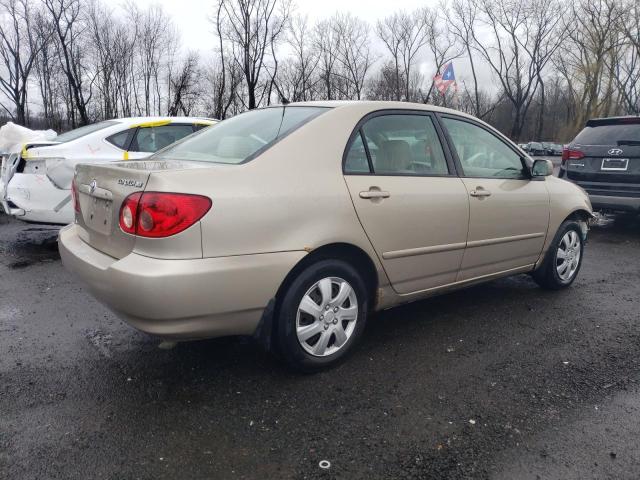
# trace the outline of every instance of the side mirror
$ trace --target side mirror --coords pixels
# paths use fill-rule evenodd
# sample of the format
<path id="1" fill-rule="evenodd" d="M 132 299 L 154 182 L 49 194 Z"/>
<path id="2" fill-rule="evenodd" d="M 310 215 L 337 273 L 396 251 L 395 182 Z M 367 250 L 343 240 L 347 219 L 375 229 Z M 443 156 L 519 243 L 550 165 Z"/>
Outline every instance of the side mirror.
<path id="1" fill-rule="evenodd" d="M 550 160 L 542 159 L 535 159 L 533 164 L 531 168 L 531 174 L 533 178 L 539 177 L 543 177 L 552 175 L 554 168 L 553 164 Z"/>

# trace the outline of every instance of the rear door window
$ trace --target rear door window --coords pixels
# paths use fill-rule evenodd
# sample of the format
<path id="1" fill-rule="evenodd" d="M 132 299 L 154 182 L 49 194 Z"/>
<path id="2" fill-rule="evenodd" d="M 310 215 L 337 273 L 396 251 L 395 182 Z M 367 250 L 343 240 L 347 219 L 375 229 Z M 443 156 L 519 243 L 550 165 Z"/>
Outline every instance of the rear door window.
<path id="1" fill-rule="evenodd" d="M 432 120 L 429 115 L 392 113 L 373 117 L 361 127 L 360 134 L 354 140 L 347 154 L 345 162 L 345 173 L 361 173 L 369 171 L 365 148 L 360 137 L 364 137 L 373 169 L 373 173 L 380 175 L 448 175 L 449 171 L 442 147 Z"/>
<path id="2" fill-rule="evenodd" d="M 168 146 L 177 141 L 193 133 L 193 128 L 191 124 L 171 124 L 153 127 L 139 127 L 128 150 L 135 152 L 144 152 L 153 153 Z"/>

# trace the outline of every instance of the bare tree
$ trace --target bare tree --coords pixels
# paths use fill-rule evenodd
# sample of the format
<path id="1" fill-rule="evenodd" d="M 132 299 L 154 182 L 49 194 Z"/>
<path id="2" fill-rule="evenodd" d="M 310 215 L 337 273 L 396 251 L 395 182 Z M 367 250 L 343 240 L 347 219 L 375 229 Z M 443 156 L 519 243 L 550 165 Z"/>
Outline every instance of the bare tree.
<path id="1" fill-rule="evenodd" d="M 214 118 L 221 119 L 226 118 L 230 108 L 236 99 L 236 90 L 241 80 L 241 76 L 238 67 L 234 61 L 232 56 L 227 53 L 223 35 L 224 23 L 223 9 L 224 3 L 220 2 L 216 5 L 215 14 L 210 20 L 214 27 L 217 35 L 217 60 L 207 74 L 209 82 L 213 88 L 213 98 L 209 108 L 213 113 Z"/>
<path id="2" fill-rule="evenodd" d="M 35 62 L 35 70 L 43 111 L 42 113 L 47 127 L 55 127 L 59 129 L 62 116 L 57 107 L 57 95 L 56 91 L 59 86 L 59 82 L 53 81 L 58 69 L 53 66 L 57 48 L 52 35 L 54 28 L 49 19 L 41 10 L 35 15 L 33 29 L 34 34 L 39 38 L 38 42 L 41 43 L 42 47 L 37 56 Z"/>
<path id="3" fill-rule="evenodd" d="M 609 109 L 613 93 L 614 83 L 610 75 L 615 57 L 624 41 L 624 30 L 626 11 L 623 4 L 617 0 L 577 0 L 569 5 L 569 12 L 566 18 L 567 39 L 561 53 L 556 58 L 556 67 L 566 79 L 566 85 L 572 95 L 572 102 L 576 109 L 574 117 L 574 129 L 582 126 L 588 118 L 605 114 Z"/>
<path id="4" fill-rule="evenodd" d="M 1 0 L 0 5 L 0 14 L 3 20 L 0 26 L 0 55 L 5 66 L 0 72 L 0 90 L 7 96 L 11 103 L 10 107 L 0 103 L 3 109 L 16 121 L 21 124 L 28 123 L 27 112 L 28 84 L 32 69 L 35 65 L 37 57 L 44 46 L 49 41 L 50 35 L 49 31 L 35 30 L 32 19 L 40 15 L 35 10 L 30 0 Z"/>
<path id="5" fill-rule="evenodd" d="M 262 81 L 263 87 L 268 86 L 264 78 L 266 61 L 273 44 L 282 33 L 289 15 L 290 0 L 286 0 L 278 4 L 278 0 L 219 0 L 220 13 L 224 16 L 222 35 L 231 45 L 234 61 L 240 66 L 245 78 L 245 85 L 247 89 L 247 108 L 252 109 L 257 108 L 265 94 L 266 88 L 260 93 L 257 92 Z M 279 4 L 281 9 L 275 10 Z"/>
<path id="6" fill-rule="evenodd" d="M 472 108 L 471 113 L 480 118 L 482 118 L 487 114 L 487 110 L 481 108 L 480 94 L 476 69 L 476 63 L 473 52 L 475 35 L 474 33 L 477 23 L 478 8 L 476 3 L 465 0 L 453 0 L 447 18 L 450 30 L 457 38 L 467 56 L 471 71 L 473 83 L 472 97 L 469 91 L 465 88 L 465 92 L 468 97 L 472 98 Z M 441 8 L 447 9 L 446 4 L 441 4 Z"/>
<path id="7" fill-rule="evenodd" d="M 369 27 L 365 22 L 350 14 L 338 14 L 332 19 L 333 26 L 336 30 L 336 34 L 341 40 L 337 47 L 338 54 L 337 58 L 343 69 L 343 73 L 341 74 L 346 81 L 346 89 L 342 92 L 345 96 L 359 100 L 362 98 L 366 77 L 369 70 L 372 64 L 369 34 Z"/>
<path id="8" fill-rule="evenodd" d="M 394 68 L 394 75 L 395 99 L 399 101 L 404 98 L 407 102 L 412 99 L 411 84 L 413 69 L 418 53 L 427 42 L 430 25 L 428 21 L 429 11 L 426 7 L 409 13 L 402 11 L 390 15 L 377 23 L 376 32 L 391 55 Z"/>
<path id="9" fill-rule="evenodd" d="M 287 44 L 291 48 L 292 53 L 286 65 L 282 76 L 284 81 L 281 87 L 286 98 L 291 101 L 305 101 L 313 99 L 316 85 L 318 81 L 316 74 L 319 61 L 319 52 L 312 44 L 310 27 L 307 17 L 298 16 L 292 19 L 290 30 L 287 39 Z"/>
<path id="10" fill-rule="evenodd" d="M 613 76 L 616 82 L 620 98 L 620 102 L 623 106 L 625 113 L 636 115 L 640 115 L 640 5 L 636 2 L 628 4 L 628 13 L 626 25 L 624 25 L 624 34 L 626 38 L 626 45 L 624 45 L 619 54 L 610 57 L 611 66 L 614 71 Z"/>
<path id="11" fill-rule="evenodd" d="M 321 97 L 328 100 L 333 100 L 339 98 L 339 84 L 342 83 L 342 78 L 338 73 L 340 69 L 340 64 L 338 60 L 341 44 L 343 40 L 340 36 L 338 29 L 334 28 L 332 20 L 326 19 L 316 23 L 313 36 L 315 48 L 319 58 L 318 68 L 320 81 L 323 85 L 323 90 Z"/>
<path id="12" fill-rule="evenodd" d="M 181 114 L 187 116 L 191 115 L 200 94 L 199 83 L 200 72 L 199 65 L 199 58 L 197 52 L 192 51 L 188 53 L 176 75 L 170 79 L 172 90 L 172 96 L 171 103 L 168 109 L 168 116 L 176 116 Z"/>
<path id="13" fill-rule="evenodd" d="M 163 99 L 163 87 L 162 80 L 164 71 L 170 69 L 172 56 L 175 52 L 178 45 L 177 36 L 173 23 L 159 4 L 153 4 L 143 11 L 130 0 L 126 5 L 127 14 L 129 23 L 137 26 L 134 63 L 136 68 L 133 74 L 141 80 L 141 95 L 136 85 L 136 92 L 137 110 L 144 115 L 161 114 Z"/>
<path id="14" fill-rule="evenodd" d="M 78 122 L 82 125 L 88 124 L 90 120 L 88 112 L 88 108 L 91 98 L 91 87 L 92 77 L 87 80 L 86 71 L 86 58 L 84 48 L 84 37 L 86 25 L 81 15 L 81 4 L 79 0 L 43 0 L 44 4 L 50 15 L 54 28 L 61 66 L 67 80 L 68 97 L 73 101 L 73 108 L 68 109 L 69 119 L 72 126 L 76 126 Z"/>
<path id="15" fill-rule="evenodd" d="M 551 0 L 528 0 L 524 1 L 510 0 L 505 2 L 494 0 L 471 0 L 476 2 L 482 21 L 491 36 L 491 43 L 484 42 L 476 29 L 471 31 L 474 37 L 474 46 L 486 62 L 499 82 L 505 96 L 512 105 L 513 121 L 509 134 L 516 140 L 520 138 L 524 125 L 527 112 L 534 98 L 541 74 L 560 44 L 557 35 L 559 6 Z"/>

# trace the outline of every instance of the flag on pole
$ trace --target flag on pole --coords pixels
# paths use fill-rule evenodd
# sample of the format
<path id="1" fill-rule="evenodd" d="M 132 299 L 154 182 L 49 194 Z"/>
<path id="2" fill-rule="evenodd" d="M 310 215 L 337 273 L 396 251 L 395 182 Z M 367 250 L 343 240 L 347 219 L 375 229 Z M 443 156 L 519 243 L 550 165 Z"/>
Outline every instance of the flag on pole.
<path id="1" fill-rule="evenodd" d="M 436 75 L 433 77 L 434 85 L 443 96 L 452 84 L 457 92 L 457 84 L 455 78 L 452 62 L 450 63 L 446 65 L 441 75 Z"/>

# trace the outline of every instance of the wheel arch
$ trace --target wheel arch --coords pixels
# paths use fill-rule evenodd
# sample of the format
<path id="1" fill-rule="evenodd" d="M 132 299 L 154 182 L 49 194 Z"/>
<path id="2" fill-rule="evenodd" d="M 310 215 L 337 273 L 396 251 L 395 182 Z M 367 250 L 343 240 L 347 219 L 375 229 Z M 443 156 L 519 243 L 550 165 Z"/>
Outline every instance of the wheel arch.
<path id="1" fill-rule="evenodd" d="M 554 239 L 560 227 L 568 220 L 572 220 L 584 222 L 587 226 L 590 220 L 595 217 L 588 209 L 581 207 L 577 207 L 565 216 L 563 217 L 556 217 L 562 219 L 555 225 L 553 230 L 549 230 L 544 247 L 534 267 L 533 272 L 543 267 L 549 250 Z M 583 241 L 586 237 L 586 229 L 583 232 Z"/>
<path id="2" fill-rule="evenodd" d="M 369 255 L 359 247 L 349 243 L 331 243 L 313 249 L 290 270 L 278 289 L 275 297 L 276 301 L 276 311 L 278 302 L 282 297 L 287 288 L 300 272 L 310 265 L 319 261 L 327 259 L 341 260 L 351 265 L 361 274 L 367 288 L 369 307 L 372 308 L 375 304 L 378 285 L 378 273 L 375 264 Z"/>
<path id="3" fill-rule="evenodd" d="M 379 283 L 378 272 L 374 262 L 368 254 L 361 248 L 349 243 L 341 243 L 337 242 L 324 245 L 313 249 L 292 268 L 281 283 L 275 295 L 270 301 L 264 311 L 258 327 L 253 336 L 267 351 L 273 351 L 273 340 L 277 323 L 275 320 L 278 314 L 280 303 L 288 287 L 294 280 L 299 273 L 312 264 L 325 259 L 336 259 L 344 261 L 354 267 L 357 271 L 362 273 L 362 278 L 367 288 L 369 309 L 373 310 L 377 300 L 377 292 Z"/>
<path id="4" fill-rule="evenodd" d="M 568 220 L 581 220 L 587 222 L 594 217 L 593 213 L 592 213 L 587 210 L 582 208 L 579 208 L 572 211 L 561 223 L 561 224 Z"/>

